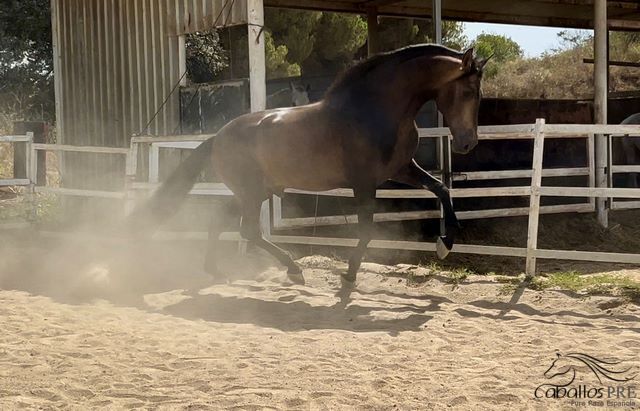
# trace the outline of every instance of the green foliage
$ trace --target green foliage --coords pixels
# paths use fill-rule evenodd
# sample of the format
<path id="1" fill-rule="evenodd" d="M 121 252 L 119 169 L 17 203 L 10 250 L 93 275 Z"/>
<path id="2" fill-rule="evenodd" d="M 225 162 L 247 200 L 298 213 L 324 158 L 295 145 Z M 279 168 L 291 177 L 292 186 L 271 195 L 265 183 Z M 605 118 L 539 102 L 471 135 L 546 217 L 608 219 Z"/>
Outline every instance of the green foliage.
<path id="1" fill-rule="evenodd" d="M 314 47 L 308 58 L 300 63 L 306 75 L 317 75 L 336 72 L 351 64 L 357 53 L 366 43 L 367 33 L 366 23 L 360 16 L 347 14 L 333 13 L 323 13 L 316 27 Z"/>
<path id="2" fill-rule="evenodd" d="M 485 68 L 484 72 L 486 78 L 494 77 L 497 73 L 500 65 L 506 62 L 515 60 L 523 56 L 523 52 L 520 46 L 510 38 L 503 35 L 482 33 L 475 39 L 473 43 L 477 57 L 486 58 L 492 56 L 490 61 Z"/>
<path id="3" fill-rule="evenodd" d="M 43 117 L 49 119 L 54 118 L 54 102 L 53 69 L 50 11 L 50 0 L 4 0 L 0 9 L 0 110 L 18 113 L 20 117 Z"/>
<path id="4" fill-rule="evenodd" d="M 266 32 L 265 36 L 266 69 L 268 79 L 273 78 L 291 77 L 300 75 L 300 66 L 296 63 L 288 63 L 287 58 L 289 51 L 286 45 L 275 46 L 273 38 L 270 32 Z"/>
<path id="5" fill-rule="evenodd" d="M 313 51 L 316 40 L 316 31 L 323 14 L 319 12 L 270 8 L 265 8 L 265 18 L 269 31 L 273 38 L 277 39 L 278 46 L 284 45 L 288 51 L 288 59 L 292 62 L 299 64 L 307 59 Z"/>
<path id="6" fill-rule="evenodd" d="M 535 277 L 529 287 L 541 290 L 545 289 L 556 288 L 578 292 L 590 295 L 618 295 L 633 299 L 640 299 L 640 283 L 628 277 L 605 274 L 586 276 L 574 271 L 568 272 L 551 273 L 547 278 L 541 277 Z"/>
<path id="7" fill-rule="evenodd" d="M 379 20 L 379 38 L 381 51 L 390 51 L 408 45 L 433 42 L 432 35 L 432 26 L 430 20 L 387 17 L 381 17 Z M 442 27 L 442 40 L 443 44 L 457 50 L 461 50 L 467 47 L 468 40 L 464 32 L 464 26 L 461 22 L 448 21 L 444 21 Z"/>
<path id="8" fill-rule="evenodd" d="M 203 83 L 213 81 L 218 73 L 222 72 L 228 65 L 228 55 L 222 46 L 217 29 L 211 31 L 194 33 L 186 35 L 186 60 L 187 76 L 193 83 Z"/>

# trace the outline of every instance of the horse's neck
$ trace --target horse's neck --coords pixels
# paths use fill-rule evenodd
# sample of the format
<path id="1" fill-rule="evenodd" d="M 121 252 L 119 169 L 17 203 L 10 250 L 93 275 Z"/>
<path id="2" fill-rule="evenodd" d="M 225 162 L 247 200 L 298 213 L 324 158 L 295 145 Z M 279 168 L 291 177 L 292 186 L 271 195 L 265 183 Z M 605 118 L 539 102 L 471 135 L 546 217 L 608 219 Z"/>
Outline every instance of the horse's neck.
<path id="1" fill-rule="evenodd" d="M 390 103 L 390 110 L 400 122 L 409 120 L 413 121 L 421 108 L 426 102 L 435 99 L 439 88 L 460 76 L 460 61 L 448 56 L 432 56 L 428 58 L 417 59 L 401 64 L 395 73 L 392 81 L 381 82 L 381 89 L 387 89 L 379 94 L 386 95 Z"/>

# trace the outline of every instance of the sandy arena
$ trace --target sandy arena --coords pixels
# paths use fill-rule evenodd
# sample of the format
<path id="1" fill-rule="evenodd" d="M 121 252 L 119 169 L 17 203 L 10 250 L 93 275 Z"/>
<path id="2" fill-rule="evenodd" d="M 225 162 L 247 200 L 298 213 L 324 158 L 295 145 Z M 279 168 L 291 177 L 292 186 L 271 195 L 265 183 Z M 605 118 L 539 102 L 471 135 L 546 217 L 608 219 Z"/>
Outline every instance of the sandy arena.
<path id="1" fill-rule="evenodd" d="M 365 409 L 496 409 L 567 409 L 569 399 L 535 399 L 535 388 L 546 381 L 544 373 L 558 353 L 585 352 L 595 356 L 613 356 L 636 368 L 640 351 L 640 308 L 617 297 L 586 297 L 567 292 L 508 289 L 494 277 L 472 275 L 456 286 L 445 274 L 407 265 L 391 266 L 365 263 L 350 299 L 340 300 L 338 273 L 345 265 L 322 256 L 302 258 L 307 286 L 288 285 L 284 271 L 260 260 L 238 265 L 240 274 L 228 284 L 212 285 L 204 272 L 183 268 L 190 261 L 200 263 L 197 250 L 179 259 L 160 249 L 152 259 L 140 259 L 123 270 L 111 261 L 98 266 L 79 248 L 77 270 L 62 269 L 64 257 L 50 257 L 48 265 L 25 270 L 25 249 L 16 249 L 0 262 L 0 330 L 0 409 Z M 13 272 L 18 256 L 23 269 Z M 624 273 L 640 279 L 640 272 L 628 271 Z M 260 273 L 256 278 L 247 278 L 246 272 Z"/>

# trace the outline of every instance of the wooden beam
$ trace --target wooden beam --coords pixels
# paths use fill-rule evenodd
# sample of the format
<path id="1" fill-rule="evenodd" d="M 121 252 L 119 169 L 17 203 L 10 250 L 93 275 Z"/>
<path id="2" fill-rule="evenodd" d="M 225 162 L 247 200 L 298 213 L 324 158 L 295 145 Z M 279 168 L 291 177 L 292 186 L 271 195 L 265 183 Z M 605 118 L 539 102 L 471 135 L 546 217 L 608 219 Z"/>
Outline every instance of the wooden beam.
<path id="1" fill-rule="evenodd" d="M 248 41 L 250 90 L 251 112 L 262 111 L 266 109 L 266 67 L 265 48 L 264 25 L 264 9 L 263 0 L 247 0 Z"/>
<path id="2" fill-rule="evenodd" d="M 526 263 L 526 276 L 533 277 L 536 271 L 536 263 L 535 252 L 537 248 L 538 230 L 540 211 L 540 191 L 542 180 L 544 145 L 544 127 L 545 123 L 544 119 L 536 119 L 536 126 L 535 137 L 534 141 L 531 189 L 528 228 Z"/>
<path id="3" fill-rule="evenodd" d="M 616 66 L 627 67 L 640 68 L 640 62 L 617 61 L 609 61 L 608 64 L 610 66 Z M 583 58 L 583 63 L 589 64 L 593 64 L 594 63 L 594 59 L 585 58 L 584 60 Z"/>
<path id="4" fill-rule="evenodd" d="M 378 16 L 376 8 L 367 9 L 367 34 L 368 56 L 370 57 L 374 55 L 380 51 L 379 42 L 379 31 Z"/>
<path id="5" fill-rule="evenodd" d="M 594 100 L 594 108 L 595 122 L 599 124 L 607 124 L 608 79 L 608 66 L 607 66 L 608 54 L 607 0 L 594 0 L 594 55 L 595 59 L 594 66 L 594 89 L 595 93 Z M 596 187 L 607 187 L 606 167 L 608 155 L 607 154 L 607 145 L 606 136 L 599 134 L 595 136 L 596 174 Z M 599 197 L 596 201 L 597 216 L 600 225 L 604 227 L 608 227 L 608 216 L 605 199 Z"/>

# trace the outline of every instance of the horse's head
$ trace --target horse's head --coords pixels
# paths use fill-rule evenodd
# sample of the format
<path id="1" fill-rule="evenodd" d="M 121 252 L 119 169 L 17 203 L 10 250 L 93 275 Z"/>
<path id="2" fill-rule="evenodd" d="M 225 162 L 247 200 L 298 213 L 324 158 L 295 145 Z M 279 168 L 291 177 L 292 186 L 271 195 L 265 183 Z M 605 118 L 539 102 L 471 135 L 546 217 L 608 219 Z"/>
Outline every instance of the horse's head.
<path id="1" fill-rule="evenodd" d="M 481 90 L 480 86 L 483 68 L 488 59 L 476 60 L 473 55 L 473 49 L 471 48 L 464 53 L 458 68 L 459 72 L 453 79 L 439 88 L 436 97 L 436 102 L 438 109 L 443 115 L 451 131 L 453 137 L 452 150 L 457 153 L 466 154 L 477 145 L 478 138 L 477 134 L 478 114 L 481 97 Z"/>
<path id="2" fill-rule="evenodd" d="M 310 100 L 309 99 L 308 93 L 310 89 L 310 85 L 304 86 L 299 84 L 295 84 L 292 82 L 290 82 L 291 98 L 293 106 L 301 106 L 309 104 Z"/>

